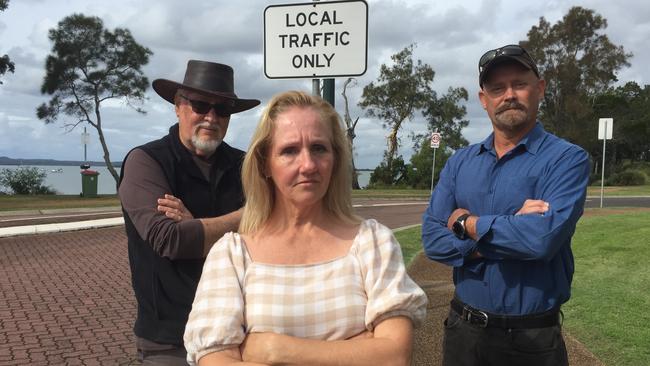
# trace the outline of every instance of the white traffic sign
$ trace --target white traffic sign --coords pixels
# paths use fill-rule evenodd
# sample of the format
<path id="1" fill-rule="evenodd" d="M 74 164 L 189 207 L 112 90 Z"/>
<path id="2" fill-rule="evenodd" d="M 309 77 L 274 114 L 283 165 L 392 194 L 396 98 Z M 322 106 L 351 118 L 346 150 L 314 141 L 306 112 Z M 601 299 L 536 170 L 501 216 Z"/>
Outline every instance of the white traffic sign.
<path id="1" fill-rule="evenodd" d="M 441 140 L 441 134 L 437 132 L 433 132 L 431 136 L 431 140 L 430 145 L 431 148 L 439 148 L 439 147 Z"/>
<path id="2" fill-rule="evenodd" d="M 267 6 L 264 12 L 264 73 L 269 78 L 315 78 L 345 76 L 358 76 L 365 73 L 367 65 L 368 4 L 363 0 L 318 2 Z"/>
<path id="3" fill-rule="evenodd" d="M 613 133 L 613 118 L 600 118 L 599 120 L 598 137 L 599 140 L 602 140 L 606 138 L 608 140 L 612 139 Z"/>

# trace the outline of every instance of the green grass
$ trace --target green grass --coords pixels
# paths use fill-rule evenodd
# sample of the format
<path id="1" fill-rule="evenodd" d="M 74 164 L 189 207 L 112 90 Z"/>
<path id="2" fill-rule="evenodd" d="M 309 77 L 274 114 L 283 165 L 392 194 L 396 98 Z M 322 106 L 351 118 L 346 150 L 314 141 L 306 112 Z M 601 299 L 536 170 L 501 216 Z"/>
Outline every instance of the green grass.
<path id="1" fill-rule="evenodd" d="M 615 215 L 582 217 L 572 243 L 576 266 L 572 290 L 572 298 L 564 307 L 566 328 L 581 341 L 601 360 L 607 365 L 650 365 L 650 264 L 650 211 Z"/>
<path id="2" fill-rule="evenodd" d="M 119 206 L 119 201 L 116 195 L 102 195 L 97 198 L 82 198 L 77 195 L 46 195 L 28 196 L 4 195 L 0 194 L 0 211 L 19 210 L 47 209 L 68 208 L 79 208 L 113 206 Z M 398 189 L 365 189 L 363 190 L 355 190 L 351 193 L 354 199 L 404 199 L 408 198 L 423 199 L 429 199 L 430 195 L 430 190 Z M 605 187 L 605 196 L 632 196 L 637 195 L 646 196 L 650 196 L 650 185 L 643 186 L 617 187 Z M 600 196 L 600 187 L 588 187 L 588 195 L 593 196 Z"/>
<path id="3" fill-rule="evenodd" d="M 604 186 L 604 196 L 650 196 L 650 185 L 644 185 L 640 186 Z M 587 196 L 600 196 L 601 190 L 600 186 L 589 186 L 587 192 Z"/>
<path id="4" fill-rule="evenodd" d="M 606 365 L 629 366 L 650 365 L 650 271 L 650 211 L 645 211 L 599 216 L 588 213 L 599 214 L 599 210 L 587 210 L 587 214 L 580 221 L 572 243 L 576 267 L 572 288 L 572 298 L 563 307 L 566 330 L 579 340 Z M 394 233 L 402 247 L 405 262 L 407 266 L 421 250 L 420 226 Z"/>
<path id="5" fill-rule="evenodd" d="M 101 195 L 95 198 L 83 198 L 78 195 L 0 195 L 0 211 L 25 210 L 55 209 L 70 208 L 83 208 L 96 207 L 119 206 L 119 200 L 116 195 Z"/>
<path id="6" fill-rule="evenodd" d="M 395 232 L 395 236 L 400 244 L 401 246 L 405 264 L 408 266 L 418 253 L 422 251 L 421 236 L 421 227 L 419 224 L 418 226 L 411 228 Z"/>
<path id="7" fill-rule="evenodd" d="M 366 198 L 370 199 L 381 198 L 424 198 L 428 199 L 430 196 L 430 190 L 402 189 L 365 189 L 361 190 L 353 190 L 352 195 L 353 198 Z"/>

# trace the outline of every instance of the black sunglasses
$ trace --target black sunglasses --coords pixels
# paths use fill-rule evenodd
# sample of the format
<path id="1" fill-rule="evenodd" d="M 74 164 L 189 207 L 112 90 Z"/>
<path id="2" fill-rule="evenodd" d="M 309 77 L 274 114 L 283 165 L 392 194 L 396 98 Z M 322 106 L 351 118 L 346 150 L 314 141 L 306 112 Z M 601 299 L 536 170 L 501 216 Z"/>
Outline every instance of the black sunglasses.
<path id="1" fill-rule="evenodd" d="M 214 109 L 216 115 L 223 117 L 230 117 L 231 113 L 227 105 L 223 104 L 212 104 L 204 101 L 194 100 L 189 98 L 182 94 L 178 95 L 189 102 L 193 111 L 198 114 L 207 114 L 212 109 Z"/>
<path id="2" fill-rule="evenodd" d="M 488 51 L 480 58 L 479 63 L 479 67 L 480 71 L 492 61 L 499 56 L 503 55 L 508 56 L 523 56 L 529 61 L 531 65 L 535 65 L 532 59 L 525 49 L 520 46 L 516 45 L 508 45 L 503 47 Z"/>

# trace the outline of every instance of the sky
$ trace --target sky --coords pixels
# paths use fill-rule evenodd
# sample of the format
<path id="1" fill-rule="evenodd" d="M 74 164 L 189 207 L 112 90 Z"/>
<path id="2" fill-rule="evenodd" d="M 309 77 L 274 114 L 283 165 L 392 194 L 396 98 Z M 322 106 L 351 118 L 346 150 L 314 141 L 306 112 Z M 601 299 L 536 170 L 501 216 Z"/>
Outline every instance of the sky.
<path id="1" fill-rule="evenodd" d="M 291 89 L 312 91 L 312 79 L 267 79 L 264 74 L 264 9 L 270 5 L 305 3 L 307 1 L 145 0 L 10 0 L 8 9 L 0 13 L 0 55 L 8 54 L 17 70 L 0 78 L 0 156 L 15 158 L 41 158 L 63 160 L 83 160 L 82 126 L 68 132 L 62 125 L 71 119 L 62 115 L 57 123 L 47 125 L 36 117 L 36 107 L 50 99 L 39 91 L 45 74 L 45 60 L 53 46 L 46 35 L 65 17 L 74 13 L 100 17 L 107 29 L 128 28 L 138 43 L 149 48 L 154 53 L 143 70 L 150 82 L 158 78 L 182 81 L 188 59 L 195 59 L 225 63 L 235 68 L 235 91 L 239 97 L 261 99 L 262 106 L 232 116 L 225 142 L 245 151 L 265 105 L 274 94 Z M 388 132 L 377 119 L 370 118 L 357 106 L 364 86 L 377 79 L 381 64 L 390 64 L 390 56 L 415 42 L 414 57 L 431 66 L 436 71 L 432 88 L 441 96 L 450 88 L 465 87 L 470 96 L 466 104 L 468 125 L 462 132 L 471 143 L 479 142 L 491 132 L 491 125 L 478 100 L 478 59 L 487 50 L 524 40 L 528 31 L 542 16 L 553 25 L 573 6 L 581 6 L 595 11 L 607 19 L 608 27 L 605 32 L 613 43 L 632 53 L 631 66 L 618 72 L 619 84 L 634 80 L 641 85 L 650 84 L 650 48 L 646 46 L 650 35 L 650 2 L 643 0 L 554 0 L 534 2 L 515 0 L 465 0 L 461 2 L 421 0 L 368 0 L 368 41 L 367 70 L 347 92 L 352 119 L 360 118 L 356 128 L 355 163 L 358 168 L 375 168 L 381 160 Z M 121 161 L 129 149 L 162 136 L 176 120 L 172 104 L 164 101 L 149 87 L 143 107 L 148 113 L 139 114 L 118 99 L 102 105 L 103 129 L 112 161 Z M 413 152 L 409 132 L 426 132 L 426 122 L 417 112 L 414 119 L 406 122 L 400 133 L 401 141 L 399 152 L 408 161 Z M 89 126 L 88 161 L 103 161 L 103 153 L 95 130 Z M 342 114 L 344 105 L 341 93 L 345 78 L 336 78 L 336 109 Z"/>

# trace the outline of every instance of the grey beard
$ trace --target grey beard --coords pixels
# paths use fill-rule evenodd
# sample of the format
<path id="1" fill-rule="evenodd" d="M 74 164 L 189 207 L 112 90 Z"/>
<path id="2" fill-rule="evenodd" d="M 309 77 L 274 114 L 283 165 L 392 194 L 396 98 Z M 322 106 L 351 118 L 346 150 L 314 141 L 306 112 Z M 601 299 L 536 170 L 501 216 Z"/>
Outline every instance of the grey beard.
<path id="1" fill-rule="evenodd" d="M 193 135 L 191 139 L 194 148 L 202 152 L 206 155 L 210 155 L 215 152 L 217 148 L 222 142 L 220 139 L 216 140 L 206 139 L 200 139 L 197 135 Z"/>

